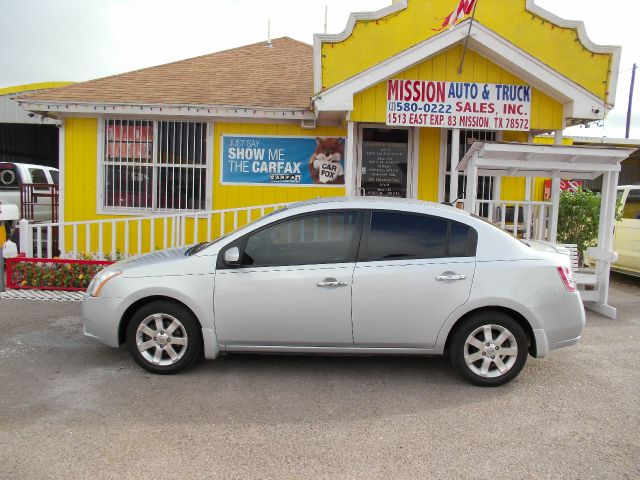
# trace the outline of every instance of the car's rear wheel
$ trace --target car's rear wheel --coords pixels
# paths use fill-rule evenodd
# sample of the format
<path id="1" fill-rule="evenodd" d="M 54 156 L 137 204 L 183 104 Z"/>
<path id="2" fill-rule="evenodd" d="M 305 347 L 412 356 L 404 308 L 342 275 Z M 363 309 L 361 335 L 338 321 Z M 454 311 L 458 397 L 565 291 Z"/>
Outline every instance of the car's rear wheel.
<path id="1" fill-rule="evenodd" d="M 182 305 L 167 301 L 153 301 L 139 308 L 132 317 L 127 329 L 127 340 L 129 352 L 137 363 L 145 369 L 153 373 L 166 374 L 176 373 L 192 365 L 200 356 L 202 349 L 202 338 L 199 325 L 192 313 Z"/>
<path id="2" fill-rule="evenodd" d="M 514 379 L 520 372 L 525 365 L 528 353 L 528 341 L 526 333 L 518 322 L 508 315 L 502 312 L 490 312 L 486 311 L 474 315 L 468 319 L 454 332 L 450 345 L 450 355 L 453 365 L 463 378 L 474 384 L 482 386 L 497 386 L 502 385 Z"/>

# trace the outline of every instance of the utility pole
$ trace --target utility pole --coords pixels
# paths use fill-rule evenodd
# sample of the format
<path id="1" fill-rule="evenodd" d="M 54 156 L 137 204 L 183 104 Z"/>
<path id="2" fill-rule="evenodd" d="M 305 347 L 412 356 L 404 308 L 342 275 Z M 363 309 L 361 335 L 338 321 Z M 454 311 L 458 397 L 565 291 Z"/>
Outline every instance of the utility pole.
<path id="1" fill-rule="evenodd" d="M 324 34 L 327 34 L 328 28 L 328 4 L 325 4 L 325 8 L 324 25 Z"/>
<path id="2" fill-rule="evenodd" d="M 631 115 L 633 99 L 633 94 L 635 79 L 635 74 L 637 66 L 635 62 L 633 65 L 632 71 L 631 84 L 629 94 L 629 98 L 627 115 L 626 120 L 626 129 L 625 138 L 629 139 L 630 131 L 630 127 Z"/>

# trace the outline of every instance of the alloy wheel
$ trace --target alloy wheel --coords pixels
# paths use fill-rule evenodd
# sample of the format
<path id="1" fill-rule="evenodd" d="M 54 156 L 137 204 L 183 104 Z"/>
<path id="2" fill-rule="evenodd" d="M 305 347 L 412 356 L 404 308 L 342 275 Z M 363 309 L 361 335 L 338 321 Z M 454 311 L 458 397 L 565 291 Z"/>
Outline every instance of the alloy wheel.
<path id="1" fill-rule="evenodd" d="M 138 350 L 144 359 L 153 365 L 166 366 L 173 365 L 180 361 L 187 351 L 188 343 L 188 337 L 187 332 L 183 324 L 173 316 L 162 313 L 155 313 L 144 318 L 137 328 L 136 335 L 136 345 Z"/>
<path id="2" fill-rule="evenodd" d="M 492 324 L 486 324 L 475 329 L 468 336 L 464 345 L 464 359 L 469 369 L 477 375 L 486 378 L 496 378 L 505 375 L 515 365 L 518 354 L 518 348 L 516 339 L 512 332 L 503 326 Z"/>

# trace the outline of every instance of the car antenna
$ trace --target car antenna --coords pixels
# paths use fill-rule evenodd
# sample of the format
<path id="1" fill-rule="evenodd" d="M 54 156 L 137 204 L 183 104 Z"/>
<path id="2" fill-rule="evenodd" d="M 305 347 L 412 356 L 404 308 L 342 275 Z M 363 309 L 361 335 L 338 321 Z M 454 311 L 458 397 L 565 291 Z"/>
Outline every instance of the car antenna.
<path id="1" fill-rule="evenodd" d="M 456 197 L 456 199 L 454 201 L 450 202 L 442 202 L 443 205 L 451 206 L 455 206 L 455 205 L 460 199 L 460 197 Z"/>

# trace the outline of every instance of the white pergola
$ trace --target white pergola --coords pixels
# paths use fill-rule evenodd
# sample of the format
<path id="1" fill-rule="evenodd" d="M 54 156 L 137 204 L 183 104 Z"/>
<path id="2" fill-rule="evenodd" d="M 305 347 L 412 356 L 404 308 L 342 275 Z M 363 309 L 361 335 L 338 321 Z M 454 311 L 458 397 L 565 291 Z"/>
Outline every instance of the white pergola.
<path id="1" fill-rule="evenodd" d="M 468 151 L 458 165 L 457 170 L 467 174 L 465 210 L 474 213 L 479 211 L 477 196 L 479 176 L 497 177 L 498 185 L 502 177 L 551 178 L 551 200 L 546 204 L 540 202 L 493 199 L 493 205 L 524 205 L 528 210 L 535 206 L 548 207 L 548 217 L 543 228 L 537 228 L 537 239 L 556 243 L 561 179 L 595 179 L 602 175 L 602 197 L 597 247 L 589 249 L 589 256 L 596 260 L 595 272 L 587 273 L 574 272 L 574 277 L 580 288 L 590 284 L 590 289 L 581 289 L 580 293 L 586 307 L 612 318 L 616 318 L 616 309 L 608 304 L 608 288 L 611 263 L 616 261 L 617 255 L 613 250 L 613 231 L 615 219 L 616 194 L 620 164 L 635 150 L 622 148 L 591 146 L 574 146 L 493 142 L 475 142 Z M 530 227 L 531 213 L 525 215 L 527 236 L 534 227 Z M 502 213 L 502 227 L 506 223 Z M 518 222 L 516 209 L 514 223 Z M 542 216 L 538 225 L 542 225 Z"/>

